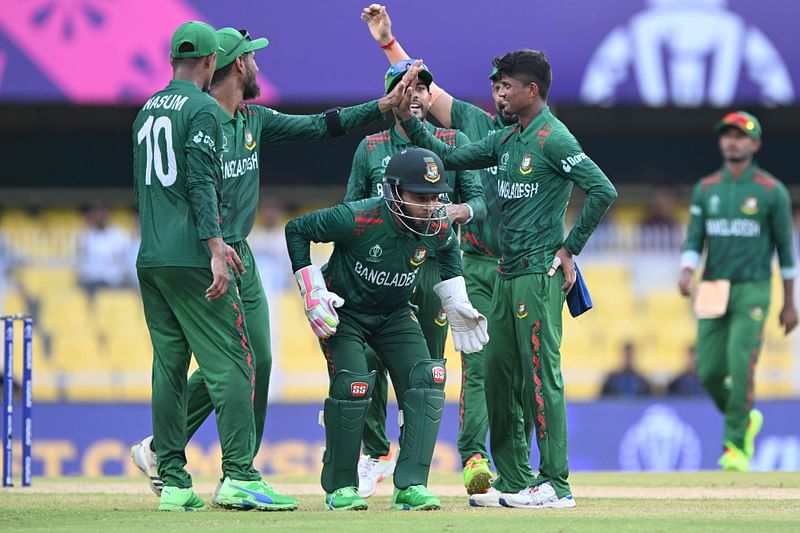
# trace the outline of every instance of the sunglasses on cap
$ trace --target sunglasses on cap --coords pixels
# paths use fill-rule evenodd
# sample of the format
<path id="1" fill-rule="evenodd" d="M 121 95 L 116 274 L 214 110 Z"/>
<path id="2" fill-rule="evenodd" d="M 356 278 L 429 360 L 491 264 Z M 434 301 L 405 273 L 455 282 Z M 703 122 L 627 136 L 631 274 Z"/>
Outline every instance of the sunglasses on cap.
<path id="1" fill-rule="evenodd" d="M 225 54 L 226 58 L 232 56 L 242 45 L 244 43 L 252 40 L 249 32 L 245 29 L 240 29 L 238 30 L 242 37 L 232 49 Z"/>
<path id="2" fill-rule="evenodd" d="M 397 75 L 403 73 L 412 67 L 417 60 L 415 59 L 406 59 L 408 60 L 403 60 L 396 63 L 391 66 L 388 73 L 387 72 L 387 77 L 392 77 Z M 424 70 L 428 70 L 426 65 L 422 64 L 421 68 Z"/>

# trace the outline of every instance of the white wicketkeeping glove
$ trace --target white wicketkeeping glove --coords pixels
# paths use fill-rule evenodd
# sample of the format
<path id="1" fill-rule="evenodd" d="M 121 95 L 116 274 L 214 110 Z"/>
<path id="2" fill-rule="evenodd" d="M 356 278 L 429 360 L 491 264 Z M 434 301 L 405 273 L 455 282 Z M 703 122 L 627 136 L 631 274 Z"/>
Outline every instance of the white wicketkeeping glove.
<path id="1" fill-rule="evenodd" d="M 305 314 L 316 336 L 320 338 L 325 339 L 335 334 L 339 321 L 338 314 L 335 309 L 344 305 L 344 299 L 327 289 L 321 270 L 312 264 L 295 272 L 295 277 L 299 286 L 304 302 Z"/>
<path id="2" fill-rule="evenodd" d="M 478 352 L 489 340 L 486 318 L 474 308 L 468 298 L 464 278 L 460 276 L 446 280 L 434 285 L 433 289 L 440 298 L 448 318 L 456 352 L 471 353 Z"/>

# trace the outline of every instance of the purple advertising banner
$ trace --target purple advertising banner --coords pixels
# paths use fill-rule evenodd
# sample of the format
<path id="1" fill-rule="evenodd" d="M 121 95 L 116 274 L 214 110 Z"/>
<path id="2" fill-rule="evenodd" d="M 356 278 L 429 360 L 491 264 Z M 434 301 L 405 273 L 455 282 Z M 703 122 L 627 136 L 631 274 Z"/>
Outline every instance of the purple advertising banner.
<path id="1" fill-rule="evenodd" d="M 630 471 L 664 471 L 714 469 L 721 450 L 722 418 L 706 398 L 659 401 L 642 400 L 575 403 L 568 405 L 569 458 L 571 471 L 615 470 Z M 137 474 L 129 459 L 129 446 L 150 433 L 150 406 L 138 404 L 41 404 L 35 406 L 34 420 L 33 475 L 84 475 L 88 476 Z M 264 440 L 255 464 L 265 474 L 316 475 L 320 470 L 320 449 L 324 442 L 324 431 L 317 423 L 320 405 L 276 404 L 270 406 Z M 752 470 L 800 470 L 800 427 L 796 422 L 800 401 L 759 402 L 759 407 L 765 415 L 765 422 L 751 466 Z M 219 445 L 212 416 L 187 446 L 188 469 L 196 476 L 215 476 L 219 470 Z M 432 469 L 439 472 L 460 472 L 461 465 L 457 450 L 457 405 L 447 404 Z M 389 414 L 389 436 L 397 447 L 396 411 Z M 534 447 L 531 464 L 537 465 L 538 453 Z"/>
<path id="2" fill-rule="evenodd" d="M 800 86 L 800 33 L 795 28 L 800 16 L 800 3 L 795 0 L 603 0 L 564 0 L 553 2 L 463 0 L 458 2 L 403 1 L 387 3 L 395 34 L 408 53 L 424 59 L 440 85 L 457 97 L 486 103 L 490 97 L 488 81 L 492 58 L 509 50 L 528 48 L 546 50 L 554 70 L 550 102 L 597 105 L 630 104 L 692 106 L 746 104 L 776 105 L 795 104 Z M 299 11 L 294 3 L 253 0 L 149 0 L 110 2 L 99 0 L 4 0 L 0 16 L 0 101 L 70 101 L 82 103 L 139 102 L 166 84 L 171 74 L 168 58 L 170 34 L 182 21 L 203 19 L 218 27 L 247 28 L 253 36 L 268 36 L 270 47 L 258 53 L 263 103 L 350 102 L 378 96 L 388 63 L 358 15 L 367 1 L 345 0 L 308 0 Z"/>

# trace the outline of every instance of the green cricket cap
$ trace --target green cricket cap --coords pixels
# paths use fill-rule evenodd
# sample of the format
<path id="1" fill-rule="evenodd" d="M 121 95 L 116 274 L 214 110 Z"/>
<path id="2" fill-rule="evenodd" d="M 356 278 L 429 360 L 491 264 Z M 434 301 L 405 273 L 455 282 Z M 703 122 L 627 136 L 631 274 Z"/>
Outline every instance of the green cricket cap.
<path id="1" fill-rule="evenodd" d="M 196 21 L 191 21 L 183 24 L 178 27 L 173 34 L 171 41 L 171 56 L 176 59 L 205 57 L 217 52 L 224 52 L 221 48 L 214 28 L 207 23 Z M 191 50 L 179 51 L 186 44 L 191 45 Z"/>
<path id="2" fill-rule="evenodd" d="M 762 129 L 759 120 L 752 114 L 742 111 L 737 111 L 726 114 L 716 125 L 715 128 L 719 134 L 726 128 L 731 127 L 737 128 L 750 137 L 755 140 L 760 140 L 762 133 Z"/>
<path id="3" fill-rule="evenodd" d="M 406 59 L 393 64 L 387 71 L 384 80 L 385 92 L 387 95 L 402 78 L 407 70 L 415 63 L 416 59 Z M 425 85 L 429 87 L 433 81 L 433 76 L 424 63 L 418 75 L 418 79 L 422 81 Z"/>
<path id="4" fill-rule="evenodd" d="M 252 39 L 248 31 L 243 29 L 238 30 L 231 27 L 227 27 L 221 29 L 216 32 L 221 47 L 226 50 L 217 56 L 216 70 L 219 70 L 229 65 L 240 55 L 267 47 L 269 43 L 267 38 Z"/>
<path id="5" fill-rule="evenodd" d="M 497 67 L 495 66 L 493 66 L 489 78 L 492 82 L 495 82 L 499 72 Z"/>

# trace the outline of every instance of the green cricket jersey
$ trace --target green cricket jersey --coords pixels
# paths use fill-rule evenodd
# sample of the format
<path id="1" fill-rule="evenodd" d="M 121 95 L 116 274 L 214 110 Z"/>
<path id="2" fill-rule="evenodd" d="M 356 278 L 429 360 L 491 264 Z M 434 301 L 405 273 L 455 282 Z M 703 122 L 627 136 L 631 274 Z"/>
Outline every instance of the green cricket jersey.
<path id="1" fill-rule="evenodd" d="M 137 259 L 137 267 L 181 266 L 186 267 L 209 266 L 210 252 L 204 240 L 214 237 L 223 237 L 220 226 L 218 188 L 221 182 L 220 158 L 222 141 L 217 102 L 189 81 L 174 80 L 143 104 L 133 124 L 134 184 L 136 204 L 140 212 L 141 242 Z"/>
<path id="2" fill-rule="evenodd" d="M 761 281 L 770 279 L 772 255 L 777 248 L 782 277 L 786 279 L 795 278 L 795 262 L 792 235 L 791 201 L 787 190 L 781 182 L 753 164 L 736 180 L 724 168 L 699 181 L 693 191 L 690 209 L 690 221 L 681 263 L 697 267 L 705 243 L 708 249 L 703 276 L 705 280 L 726 279 L 733 281 Z"/>
<path id="3" fill-rule="evenodd" d="M 474 255 L 496 257 L 500 255 L 499 243 L 497 234 L 500 226 L 501 218 L 501 213 L 494 179 L 497 173 L 496 165 L 478 171 L 483 190 L 487 208 L 486 218 L 482 221 L 472 221 L 461 228 L 462 251 Z M 468 102 L 453 98 L 451 108 L 451 125 L 465 134 L 471 142 L 477 141 L 495 131 L 501 130 L 506 127 L 499 116 L 493 116 L 482 109 Z"/>
<path id="4" fill-rule="evenodd" d="M 353 159 L 351 171 L 348 181 L 345 202 L 354 201 L 383 195 L 382 184 L 385 168 L 392 156 L 406 148 L 414 146 L 409 140 L 401 136 L 394 125 L 390 129 L 365 137 L 358 146 Z M 445 175 L 456 196 L 455 201 L 468 204 L 472 208 L 473 221 L 482 221 L 486 215 L 486 204 L 478 174 L 470 170 L 446 171 Z M 426 121 L 423 126 L 436 138 L 452 146 L 464 145 L 470 140 L 462 133 L 453 129 L 436 128 Z M 443 201 L 448 202 L 452 200 L 445 193 Z"/>
<path id="5" fill-rule="evenodd" d="M 429 251 L 436 251 L 442 280 L 462 275 L 457 239 L 449 223 L 444 222 L 438 235 L 422 237 L 399 227 L 383 198 L 376 197 L 347 203 L 309 213 L 291 220 L 286 227 L 286 239 L 293 270 L 296 271 L 311 264 L 309 242 L 334 242 L 334 250 L 323 272 L 329 289 L 345 299 L 345 308 L 364 313 L 386 314 L 408 306 L 414 289 L 417 285 L 419 268 L 429 257 Z"/>
<path id="6" fill-rule="evenodd" d="M 401 124 L 416 144 L 434 151 L 441 157 L 446 167 L 454 169 L 497 167 L 494 184 L 502 214 L 499 236 L 500 259 L 499 268 L 501 276 L 509 278 L 529 273 L 543 273 L 549 270 L 556 251 L 562 246 L 575 255 L 579 254 L 602 217 L 617 196 L 616 190 L 604 173 L 584 152 L 566 126 L 545 107 L 523 131 L 518 124 L 489 134 L 479 141 L 454 148 L 437 140 L 426 131 L 414 116 Z M 565 239 L 565 214 L 573 183 L 586 192 L 586 200 L 573 228 Z"/>
<path id="7" fill-rule="evenodd" d="M 246 238 L 252 229 L 258 205 L 260 178 L 259 148 L 261 144 L 295 141 L 321 140 L 330 136 L 324 114 L 308 115 L 287 115 L 262 106 L 242 104 L 233 117 L 220 108 L 223 137 L 222 150 L 223 154 L 222 225 L 225 242 L 237 242 Z M 348 130 L 382 119 L 377 100 L 354 106 L 342 108 L 339 115 L 343 129 Z"/>

